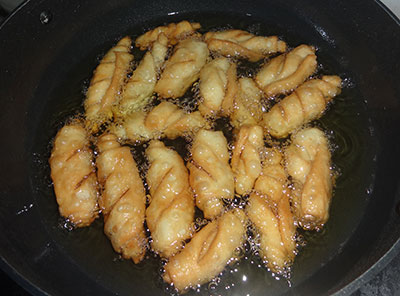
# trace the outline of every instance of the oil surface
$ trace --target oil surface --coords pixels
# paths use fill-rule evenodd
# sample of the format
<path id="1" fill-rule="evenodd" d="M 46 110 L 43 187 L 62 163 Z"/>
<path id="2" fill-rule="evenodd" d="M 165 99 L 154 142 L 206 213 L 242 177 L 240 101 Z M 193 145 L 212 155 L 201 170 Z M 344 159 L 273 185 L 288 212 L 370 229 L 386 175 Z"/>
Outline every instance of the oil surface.
<path id="1" fill-rule="evenodd" d="M 264 295 L 266 290 L 272 295 L 283 294 L 298 286 L 304 285 L 310 277 L 339 254 L 361 218 L 369 196 L 373 179 L 374 160 L 370 156 L 369 146 L 371 134 L 371 124 L 368 119 L 364 103 L 350 74 L 340 63 L 340 53 L 330 49 L 331 42 L 327 43 L 323 40 L 316 45 L 305 37 L 285 29 L 283 25 L 264 23 L 248 16 L 234 17 L 227 15 L 190 15 L 186 16 L 182 15 L 159 19 L 139 27 L 132 27 L 130 34 L 133 39 L 148 29 L 159 25 L 185 19 L 202 23 L 202 32 L 230 28 L 244 29 L 258 35 L 278 35 L 292 48 L 302 43 L 314 45 L 318 48 L 317 54 L 320 65 L 318 74 L 336 74 L 347 81 L 341 95 L 335 98 L 325 114 L 321 119 L 311 123 L 322 128 L 328 136 L 332 144 L 334 165 L 339 174 L 336 184 L 331 209 L 331 217 L 321 232 L 300 232 L 306 245 L 300 249 L 291 270 L 290 284 L 285 278 L 278 279 L 263 266 L 260 259 L 247 247 L 241 260 L 224 269 L 221 275 L 211 282 L 185 295 L 236 295 L 257 294 Z M 65 122 L 83 111 L 82 105 L 86 89 L 94 68 L 103 54 L 112 46 L 114 39 L 102 48 L 93 50 L 93 54 L 76 67 L 65 81 L 61 81 L 57 89 L 52 93 L 41 123 L 41 133 L 37 135 L 35 151 L 36 155 L 33 159 L 32 168 L 35 173 L 31 181 L 34 188 L 36 202 L 42 214 L 44 224 L 58 246 L 66 255 L 107 289 L 116 293 L 121 290 L 118 285 L 131 286 L 130 278 L 135 278 L 155 294 L 176 294 L 176 292 L 161 280 L 162 264 L 157 256 L 148 251 L 145 261 L 136 265 L 127 260 L 122 260 L 118 254 L 114 252 L 109 241 L 103 233 L 103 223 L 101 217 L 88 228 L 77 229 L 72 231 L 59 216 L 51 184 L 49 167 L 47 161 L 50 155 L 52 139 Z M 186 162 L 188 158 L 188 142 L 184 139 L 180 138 L 174 141 L 163 139 L 167 146 L 173 146 Z M 141 177 L 145 176 L 146 162 L 144 155 L 145 144 L 132 147 L 133 156 L 141 169 Z M 229 142 L 233 140 L 232 129 L 225 119 L 217 120 L 215 129 L 223 131 Z M 241 62 L 239 69 L 239 76 L 252 76 L 260 65 Z M 190 98 L 195 97 L 195 88 L 184 95 L 190 110 L 195 107 Z M 135 60 L 140 60 L 142 53 L 134 49 Z M 201 218 L 201 213 L 196 214 Z"/>

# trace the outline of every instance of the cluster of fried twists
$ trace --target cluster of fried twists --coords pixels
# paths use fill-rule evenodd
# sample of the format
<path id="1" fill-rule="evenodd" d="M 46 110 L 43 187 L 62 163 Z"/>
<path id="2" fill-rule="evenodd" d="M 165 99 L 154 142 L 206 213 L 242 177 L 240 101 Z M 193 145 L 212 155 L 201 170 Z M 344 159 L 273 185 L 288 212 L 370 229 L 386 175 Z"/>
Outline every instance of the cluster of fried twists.
<path id="1" fill-rule="evenodd" d="M 85 100 L 85 120 L 72 119 L 56 135 L 50 160 L 51 174 L 60 214 L 68 219 L 77 227 L 88 226 L 101 212 L 104 219 L 104 230 L 116 251 L 138 263 L 144 258 L 147 247 L 167 260 L 163 278 L 181 292 L 210 280 L 219 274 L 229 262 L 235 262 L 235 250 L 243 247 L 249 230 L 255 234 L 258 254 L 269 269 L 280 274 L 292 263 L 296 253 L 296 228 L 301 227 L 308 230 L 320 229 L 328 219 L 332 190 L 331 159 L 328 140 L 323 132 L 317 128 L 303 126 L 321 116 L 331 99 L 341 92 L 341 79 L 336 76 L 315 77 L 317 60 L 313 46 L 301 45 L 288 51 L 286 43 L 275 36 L 269 37 L 256 36 L 243 30 L 228 30 L 199 34 L 200 24 L 182 21 L 153 29 L 136 38 L 135 45 L 146 52 L 142 60 L 134 66 L 130 37 L 123 38 L 106 54 L 94 72 Z M 237 77 L 237 59 L 246 59 L 253 62 L 265 59 L 264 63 L 254 77 Z M 145 151 L 148 166 L 142 177 L 128 145 L 149 142 Z M 180 136 L 190 142 L 190 157 L 184 161 L 174 149 L 165 145 L 161 138 L 174 139 Z M 176 102 L 197 82 L 198 95 L 194 96 L 198 111 L 187 112 Z M 233 128 L 234 144 L 229 146 L 223 132 L 214 130 L 213 123 L 218 117 L 228 117 Z M 289 136 L 288 145 L 271 147 L 265 144 L 265 138 L 285 138 Z M 195 224 L 195 205 L 201 210 L 205 219 L 202 227 Z M 233 202 L 235 196 L 241 199 L 240 206 Z M 91 143 L 96 147 L 97 158 L 91 149 Z M 145 230 L 145 220 L 150 234 L 150 240 Z"/>

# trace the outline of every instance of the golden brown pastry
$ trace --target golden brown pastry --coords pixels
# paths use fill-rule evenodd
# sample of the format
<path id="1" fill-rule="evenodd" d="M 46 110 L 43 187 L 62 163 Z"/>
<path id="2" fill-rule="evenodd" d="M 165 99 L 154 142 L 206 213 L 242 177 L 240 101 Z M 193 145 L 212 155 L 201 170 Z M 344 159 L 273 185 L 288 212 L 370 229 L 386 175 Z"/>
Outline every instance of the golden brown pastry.
<path id="1" fill-rule="evenodd" d="M 294 89 L 303 82 L 311 75 L 315 72 L 317 65 L 315 50 L 312 46 L 304 45 L 300 45 L 286 54 L 281 55 L 272 59 L 260 69 L 255 79 L 258 85 L 264 92 L 268 96 L 272 96 L 283 93 L 286 93 Z"/>
<path id="2" fill-rule="evenodd" d="M 115 251 L 121 253 L 124 258 L 131 259 L 136 263 L 140 262 L 143 258 L 146 250 L 147 242 L 144 227 L 146 199 L 144 186 L 139 175 L 138 169 L 130 151 L 129 147 L 120 145 L 114 135 L 110 134 L 104 134 L 98 140 L 97 146 L 99 154 L 96 160 L 98 180 L 102 187 L 102 191 L 99 204 L 100 203 L 105 222 L 104 227 L 104 231 L 111 241 Z"/>
<path id="3" fill-rule="evenodd" d="M 204 66 L 209 55 L 209 52 L 206 43 L 195 39 L 188 39 L 181 41 L 177 44 L 171 57 L 166 61 L 165 66 L 160 78 L 155 87 L 155 90 L 161 98 L 177 98 L 182 96 L 186 91 L 199 77 L 200 70 Z"/>
<path id="4" fill-rule="evenodd" d="M 123 120 L 120 124 L 114 125 L 110 128 L 111 132 L 115 134 L 120 138 L 124 140 L 129 140 L 130 142 L 143 141 L 165 137 L 170 139 L 174 139 L 180 136 L 191 135 L 207 125 L 207 121 L 202 117 L 199 111 L 188 113 L 171 102 L 163 101 L 148 113 L 141 111 L 134 112 L 123 119 Z"/>
<path id="5" fill-rule="evenodd" d="M 288 187 L 287 189 L 288 181 L 287 174 L 286 174 L 283 163 L 283 156 L 281 152 L 275 148 L 266 148 L 263 154 L 263 158 L 262 169 L 261 173 L 255 183 L 254 190 L 262 195 L 266 195 L 272 202 L 277 203 L 280 201 L 283 195 L 288 193 Z"/>
<path id="6" fill-rule="evenodd" d="M 290 209 L 289 198 L 287 194 L 283 194 L 280 200 L 276 204 L 271 201 L 268 196 L 253 192 L 250 196 L 246 210 L 247 215 L 253 224 L 259 236 L 259 255 L 267 266 L 274 272 L 280 273 L 284 272 L 285 268 L 289 266 L 295 257 L 296 249 L 295 234 L 296 230 L 293 215 Z"/>
<path id="7" fill-rule="evenodd" d="M 189 288 L 206 283 L 219 274 L 229 262 L 235 260 L 235 250 L 243 246 L 246 238 L 246 218 L 244 212 L 238 209 L 234 209 L 225 213 L 217 219 L 209 223 L 194 235 L 192 239 L 181 252 L 171 258 L 164 268 L 165 272 L 163 276 L 164 280 L 168 283 L 172 283 L 177 290 L 183 292 Z"/>
<path id="8" fill-rule="evenodd" d="M 239 86 L 237 80 L 237 66 L 235 63 L 231 63 L 227 71 L 227 82 L 225 94 L 221 106 L 221 111 L 220 109 L 221 116 L 227 116 L 227 117 L 231 115 L 234 109 L 234 103 L 239 90 Z"/>
<path id="9" fill-rule="evenodd" d="M 87 127 L 93 132 L 97 132 L 101 125 L 109 121 L 113 115 L 112 106 L 118 101 L 118 96 L 125 81 L 133 56 L 129 53 L 131 45 L 131 39 L 128 37 L 124 37 L 105 55 L 96 69 L 88 90 L 84 104 Z"/>
<path id="10" fill-rule="evenodd" d="M 283 138 L 287 136 L 295 130 L 299 128 L 303 125 L 311 121 L 320 117 L 324 112 L 328 103 L 332 98 L 340 93 L 341 79 L 337 76 L 324 76 L 320 79 L 313 79 L 306 82 L 299 87 L 290 95 L 286 97 L 272 107 L 270 111 L 263 115 L 263 119 L 262 123 L 267 133 L 268 133 L 277 138 Z"/>
<path id="11" fill-rule="evenodd" d="M 291 144 L 286 150 L 285 154 L 286 162 L 286 168 L 294 183 L 293 196 L 292 202 L 295 214 L 299 225 L 306 229 L 317 229 L 323 226 L 328 219 L 329 215 L 329 210 L 332 192 L 331 158 L 328 141 L 324 133 L 320 130 L 316 128 L 306 128 L 291 136 Z"/>
<path id="12" fill-rule="evenodd" d="M 182 247 L 185 240 L 191 237 L 193 230 L 192 226 L 194 219 L 194 199 L 189 184 L 189 178 L 187 170 L 183 161 L 176 151 L 166 147 L 162 142 L 153 139 L 146 151 L 146 155 L 149 161 L 149 167 L 146 178 L 150 193 L 151 201 L 149 206 L 146 211 L 146 221 L 152 237 L 152 249 L 162 257 L 170 257 L 179 251 Z"/>
<path id="13" fill-rule="evenodd" d="M 263 112 L 262 110 L 261 101 L 262 93 L 253 80 L 250 78 L 243 77 L 238 80 L 238 86 L 239 90 L 236 96 L 234 101 L 233 112 L 231 115 L 231 123 L 234 127 L 239 128 L 244 125 L 257 125 L 262 119 Z"/>
<path id="14" fill-rule="evenodd" d="M 213 60 L 206 64 L 202 69 L 200 73 L 200 78 L 199 89 L 202 100 L 199 106 L 199 110 L 203 116 L 208 117 L 217 115 L 221 108 L 225 95 L 227 87 L 228 80 L 227 76 L 227 72 L 230 66 L 230 61 L 226 58 L 222 57 Z"/>
<path id="15" fill-rule="evenodd" d="M 197 207 L 202 210 L 205 218 L 210 219 L 214 218 L 223 212 L 223 203 L 222 199 L 232 199 L 234 195 L 234 179 L 232 171 L 229 165 L 229 154 L 225 137 L 221 131 L 210 131 L 202 129 L 196 135 L 192 144 L 191 151 L 191 160 L 187 165 L 190 172 L 189 178 L 190 184 L 195 194 L 196 202 Z"/>
<path id="16" fill-rule="evenodd" d="M 76 124 L 65 125 L 56 135 L 50 159 L 49 160 L 51 171 L 51 176 L 58 205 L 60 214 L 71 221 L 75 226 L 79 227 L 88 226 L 98 215 L 98 187 L 94 164 L 93 163 L 93 153 L 89 146 L 90 144 L 84 127 L 76 123 Z"/>
<path id="17" fill-rule="evenodd" d="M 138 66 L 129 79 L 123 90 L 120 101 L 114 109 L 118 116 L 123 116 L 129 113 L 140 110 L 149 103 L 152 97 L 157 78 L 160 73 L 162 65 L 166 57 L 168 49 L 168 39 L 162 32 L 152 45 L 152 48 L 146 53 Z"/>
<path id="18" fill-rule="evenodd" d="M 209 49 L 227 57 L 234 57 L 236 56 L 247 59 L 254 62 L 259 60 L 273 53 L 282 52 L 286 52 L 286 43 L 280 40 L 275 36 L 268 37 L 260 36 L 256 36 L 248 32 L 241 30 L 235 30 L 230 30 L 215 32 L 209 32 L 205 34 L 205 39 L 208 45 Z"/>
<path id="19" fill-rule="evenodd" d="M 264 147 L 264 143 L 263 136 L 264 136 L 262 127 L 255 125 L 251 126 L 242 126 L 239 131 L 235 142 L 231 162 L 232 171 L 233 171 L 235 179 L 235 192 L 241 195 L 250 193 L 253 188 L 255 182 L 261 173 L 262 161 L 261 155 Z"/>
<path id="20" fill-rule="evenodd" d="M 201 28 L 201 25 L 198 23 L 190 23 L 187 21 L 182 21 L 178 23 L 171 23 L 166 26 L 161 26 L 154 28 L 156 29 L 151 30 L 140 36 L 135 40 L 135 45 L 142 50 L 144 50 L 151 46 L 157 39 L 162 32 L 169 40 L 169 44 L 174 45 L 180 40 L 193 35 L 198 36 L 199 34 L 195 31 Z"/>

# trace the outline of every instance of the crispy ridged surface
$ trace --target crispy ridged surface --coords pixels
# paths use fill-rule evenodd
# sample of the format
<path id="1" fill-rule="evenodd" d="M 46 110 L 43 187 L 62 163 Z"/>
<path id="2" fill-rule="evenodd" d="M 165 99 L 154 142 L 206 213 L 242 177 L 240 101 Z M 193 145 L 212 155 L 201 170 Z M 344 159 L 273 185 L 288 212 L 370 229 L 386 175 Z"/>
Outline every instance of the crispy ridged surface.
<path id="1" fill-rule="evenodd" d="M 57 133 L 49 161 L 51 170 L 51 176 L 53 183 L 60 214 L 64 217 L 67 218 L 78 227 L 88 226 L 98 215 L 98 190 L 97 181 L 93 159 L 93 153 L 89 146 L 88 136 L 84 127 L 78 124 L 66 125 Z"/>
<path id="2" fill-rule="evenodd" d="M 239 128 L 243 125 L 257 125 L 262 119 L 263 112 L 262 111 L 261 101 L 262 93 L 259 89 L 254 81 L 250 78 L 243 77 L 238 80 L 238 92 L 234 100 L 233 111 L 231 115 L 231 123 L 234 127 Z"/>
<path id="3" fill-rule="evenodd" d="M 190 36 L 197 36 L 201 35 L 195 31 L 200 29 L 201 25 L 198 23 L 190 23 L 187 21 L 182 21 L 178 23 L 171 23 L 166 26 L 159 26 L 152 30 L 148 31 L 142 35 L 138 37 L 135 41 L 136 46 L 143 50 L 151 46 L 157 39 L 162 32 L 168 39 L 169 44 L 172 45 L 176 44 L 179 40 L 184 39 Z"/>
<path id="4" fill-rule="evenodd" d="M 303 125 L 322 116 L 328 103 L 332 98 L 340 93 L 341 78 L 337 76 L 324 76 L 320 79 L 313 79 L 306 82 L 299 87 L 290 95 L 286 97 L 272 107 L 270 111 L 263 115 L 263 124 L 266 132 L 277 138 L 282 138 L 287 136 L 295 130 L 299 128 Z"/>
<path id="5" fill-rule="evenodd" d="M 209 49 L 227 57 L 238 57 L 247 59 L 253 62 L 257 61 L 273 53 L 282 52 L 286 51 L 286 43 L 280 40 L 275 36 L 266 37 L 262 36 L 256 36 L 248 32 L 241 30 L 225 30 L 227 31 L 211 32 L 205 33 L 205 39 L 208 45 Z"/>
<path id="6" fill-rule="evenodd" d="M 191 240 L 180 253 L 171 258 L 165 266 L 164 280 L 169 283 L 173 283 L 174 287 L 182 292 L 186 289 L 207 282 L 219 274 L 228 263 L 234 259 L 236 249 L 243 246 L 245 240 L 246 228 L 246 217 L 242 210 L 235 209 L 225 213 L 217 219 L 209 223 L 193 236 Z"/>
<path id="7" fill-rule="evenodd" d="M 213 219 L 223 212 L 223 198 L 228 199 L 232 199 L 234 195 L 234 179 L 232 171 L 229 165 L 229 154 L 225 137 L 221 131 L 210 131 L 202 129 L 198 132 L 192 144 L 191 151 L 191 160 L 187 165 L 190 172 L 189 180 L 196 197 L 196 204 L 203 212 L 205 218 L 209 219 Z"/>
<path id="8" fill-rule="evenodd" d="M 146 250 L 147 240 L 144 229 L 145 209 L 146 203 L 145 190 L 135 162 L 130 151 L 129 147 L 120 145 L 114 135 L 110 134 L 104 134 L 98 140 L 97 145 L 99 152 L 96 162 L 98 179 L 102 187 L 100 202 L 105 221 L 104 230 L 106 234 L 109 238 L 116 252 L 122 253 L 123 257 L 131 259 L 136 263 L 140 262 L 143 258 Z"/>
<path id="9" fill-rule="evenodd" d="M 173 54 L 167 61 L 164 69 L 159 80 L 155 86 L 155 90 L 161 98 L 176 98 L 182 96 L 191 85 L 199 78 L 200 70 L 205 64 L 209 55 L 209 52 L 207 46 L 204 42 L 194 39 L 187 39 L 179 42 L 175 47 Z"/>
<path id="10" fill-rule="evenodd" d="M 134 71 L 124 88 L 119 103 L 115 106 L 114 111 L 116 115 L 120 117 L 133 112 L 142 110 L 150 101 L 153 95 L 154 89 L 168 50 L 168 39 L 162 32 L 152 45 L 152 47 L 145 55 L 138 66 Z"/>
<path id="11" fill-rule="evenodd" d="M 263 148 L 264 148 L 263 131 L 262 127 L 255 125 L 253 126 L 242 126 L 239 131 L 235 142 L 231 162 L 232 171 L 233 171 L 235 179 L 235 191 L 240 195 L 250 193 L 256 180 L 260 176 L 262 165 L 262 160 L 261 156 Z"/>
<path id="12" fill-rule="evenodd" d="M 226 58 L 217 58 L 206 64 L 202 69 L 200 73 L 200 81 L 199 86 L 200 94 L 202 101 L 199 106 L 199 110 L 203 116 L 208 117 L 213 115 L 215 116 L 220 110 L 226 93 L 228 80 L 227 73 L 230 66 L 230 61 Z"/>
<path id="13" fill-rule="evenodd" d="M 321 228 L 329 218 L 329 210 L 332 192 L 331 157 L 328 144 L 328 140 L 323 132 L 316 128 L 307 128 L 298 132 L 291 137 L 291 145 L 285 150 L 286 166 L 287 170 L 294 183 L 293 198 L 292 202 L 299 225 L 307 229 Z"/>
<path id="14" fill-rule="evenodd" d="M 92 78 L 86 97 L 84 104 L 85 110 L 86 124 L 90 131 L 97 132 L 101 125 L 112 119 L 113 115 L 112 107 L 118 100 L 118 95 L 125 82 L 126 78 L 133 56 L 129 53 L 131 45 L 131 40 L 129 37 L 125 37 L 119 41 L 116 46 L 109 50 L 97 67 Z"/>
<path id="15" fill-rule="evenodd" d="M 287 53 L 286 53 L 272 59 L 260 69 L 255 79 L 258 85 L 264 92 L 267 96 L 271 96 L 283 93 L 286 93 L 294 89 L 303 82 L 311 75 L 315 72 L 317 65 L 317 59 L 315 54 L 315 50 L 313 47 L 306 45 L 301 45 Z"/>
<path id="16" fill-rule="evenodd" d="M 166 147 L 162 142 L 153 139 L 146 151 L 146 155 L 149 161 L 149 167 L 146 177 L 150 192 L 151 198 L 150 204 L 146 211 L 146 219 L 152 238 L 152 249 L 163 257 L 170 257 L 180 250 L 185 240 L 191 237 L 193 231 L 194 213 L 194 199 L 189 184 L 189 178 L 187 170 L 183 161 L 176 151 Z"/>
<path id="17" fill-rule="evenodd" d="M 165 137 L 170 139 L 174 139 L 180 136 L 191 135 L 207 125 L 207 121 L 201 116 L 200 112 L 196 111 L 191 113 L 187 113 L 182 109 L 172 103 L 167 101 L 163 101 L 149 112 L 142 111 L 134 112 L 128 116 L 120 123 L 111 127 L 110 130 L 120 138 L 132 142 L 143 141 Z"/>

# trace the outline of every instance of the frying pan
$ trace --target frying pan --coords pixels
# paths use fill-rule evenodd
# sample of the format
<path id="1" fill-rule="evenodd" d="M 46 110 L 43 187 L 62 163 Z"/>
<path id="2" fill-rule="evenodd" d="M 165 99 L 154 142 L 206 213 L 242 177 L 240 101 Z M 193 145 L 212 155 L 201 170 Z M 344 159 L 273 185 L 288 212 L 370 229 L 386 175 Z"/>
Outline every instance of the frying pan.
<path id="1" fill-rule="evenodd" d="M 0 28 L 0 126 L 1 130 L 0 227 L 0 241 L 1 267 L 34 295 L 160 295 L 174 292 L 160 280 L 161 262 L 149 252 L 146 261 L 137 265 L 119 258 L 102 232 L 101 218 L 88 228 L 71 230 L 59 216 L 49 176 L 48 158 L 50 154 L 51 140 L 67 118 L 82 109 L 83 93 L 100 58 L 123 35 L 135 36 L 154 26 L 185 19 L 201 22 L 204 29 L 233 27 L 261 34 L 278 34 L 291 46 L 306 43 L 316 46 L 322 73 L 339 74 L 345 81 L 343 92 L 322 119 L 314 123 L 326 131 L 334 143 L 333 161 L 339 173 L 329 221 L 321 233 L 301 233 L 308 245 L 301 248 L 293 266 L 290 283 L 283 279 L 277 280 L 264 268 L 258 267 L 259 261 L 251 254 L 246 254 L 238 264 L 228 267 L 220 278 L 220 282 L 200 287 L 199 292 L 191 291 L 187 295 L 209 294 L 244 295 L 326 295 L 336 293 L 348 294 L 358 288 L 365 278 L 397 255 L 400 245 L 400 184 L 399 180 L 400 104 L 400 22 L 377 1 L 259 1 L 176 1 L 135 1 L 131 0 L 107 1 L 50 1 L 29 1 L 18 8 Z"/>

